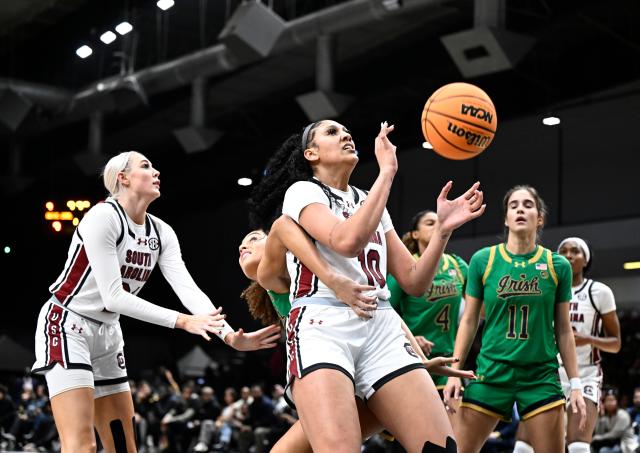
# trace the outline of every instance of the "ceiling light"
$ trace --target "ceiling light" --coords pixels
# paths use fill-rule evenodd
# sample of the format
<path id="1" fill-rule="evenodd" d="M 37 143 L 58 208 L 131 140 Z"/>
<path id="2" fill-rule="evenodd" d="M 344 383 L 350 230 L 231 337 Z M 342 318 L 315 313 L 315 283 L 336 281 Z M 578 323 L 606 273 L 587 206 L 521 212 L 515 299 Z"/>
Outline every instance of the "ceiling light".
<path id="1" fill-rule="evenodd" d="M 252 180 L 251 178 L 243 177 L 244 178 L 239 178 L 237 182 L 239 186 L 249 186 L 252 184 Z"/>
<path id="2" fill-rule="evenodd" d="M 157 3 L 157 5 L 160 9 L 165 10 L 169 9 L 170 8 L 175 4 L 174 0 L 158 0 Z"/>
<path id="3" fill-rule="evenodd" d="M 76 51 L 77 56 L 83 59 L 86 58 L 92 54 L 92 50 L 89 46 L 85 45 L 79 47 Z"/>
<path id="4" fill-rule="evenodd" d="M 100 36 L 100 40 L 105 44 L 109 44 L 116 40 L 117 37 L 116 34 L 111 31 L 107 31 Z"/>
<path id="5" fill-rule="evenodd" d="M 129 23 L 125 21 L 116 26 L 115 29 L 120 35 L 124 35 L 132 31 L 133 27 L 130 23 Z"/>
<path id="6" fill-rule="evenodd" d="M 560 124 L 560 122 L 561 122 L 559 118 L 551 116 L 552 117 L 545 117 L 542 121 L 543 124 L 547 126 L 554 126 Z"/>
<path id="7" fill-rule="evenodd" d="M 628 262 L 624 263 L 623 268 L 626 270 L 631 270 L 640 269 L 640 261 L 635 261 L 637 262 Z"/>
<path id="8" fill-rule="evenodd" d="M 433 146 L 428 142 L 426 141 L 422 143 L 422 147 L 425 149 L 433 149 Z"/>

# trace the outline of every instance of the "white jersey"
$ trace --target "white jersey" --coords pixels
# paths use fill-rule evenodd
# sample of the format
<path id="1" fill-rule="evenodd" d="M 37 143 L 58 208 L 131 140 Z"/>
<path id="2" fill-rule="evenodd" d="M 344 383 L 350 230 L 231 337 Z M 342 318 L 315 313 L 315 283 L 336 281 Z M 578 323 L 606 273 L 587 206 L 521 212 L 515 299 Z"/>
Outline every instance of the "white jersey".
<path id="1" fill-rule="evenodd" d="M 389 299 L 389 292 L 386 288 L 387 262 L 387 253 L 385 233 L 394 228 L 386 208 L 385 208 L 381 221 L 364 249 L 358 257 L 350 258 L 340 255 L 323 244 L 316 242 L 316 246 L 322 256 L 333 269 L 360 284 L 375 286 L 380 299 Z M 363 204 L 367 196 L 365 192 L 350 186 L 350 190 L 345 192 L 329 187 L 334 196 L 330 198 L 317 183 L 309 181 L 298 181 L 288 188 L 283 201 L 283 213 L 298 223 L 301 210 L 312 203 L 325 204 L 339 219 L 346 219 L 352 216 Z M 303 297 L 336 298 L 335 294 L 290 252 L 287 252 L 287 266 L 291 281 L 290 296 L 292 301 Z"/>
<path id="2" fill-rule="evenodd" d="M 581 285 L 572 288 L 572 299 L 570 303 L 570 319 L 572 327 L 575 331 L 586 335 L 597 336 L 602 335 L 602 315 L 615 311 L 616 308 L 614 296 L 610 288 L 604 284 L 590 279 L 585 279 Z M 583 367 L 598 364 L 600 361 L 600 354 L 598 349 L 594 348 L 590 345 L 583 345 L 576 348 L 578 366 Z"/>
<path id="3" fill-rule="evenodd" d="M 134 223 L 115 199 L 109 198 L 103 203 L 97 204 L 88 211 L 78 226 L 73 236 L 64 270 L 49 290 L 57 301 L 68 309 L 78 314 L 101 322 L 110 323 L 117 321 L 120 314 L 167 327 L 174 328 L 178 312 L 151 303 L 137 296 L 157 264 L 185 307 L 194 314 L 211 313 L 215 308 L 208 297 L 199 289 L 188 272 L 182 259 L 179 244 L 175 233 L 170 226 L 155 216 L 146 213 L 144 226 Z"/>

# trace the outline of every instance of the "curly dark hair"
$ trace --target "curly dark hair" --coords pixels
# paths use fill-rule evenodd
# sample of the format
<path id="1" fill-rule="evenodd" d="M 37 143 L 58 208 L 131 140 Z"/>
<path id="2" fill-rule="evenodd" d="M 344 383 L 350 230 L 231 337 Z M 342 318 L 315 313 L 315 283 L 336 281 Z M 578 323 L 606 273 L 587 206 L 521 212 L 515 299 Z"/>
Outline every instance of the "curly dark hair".
<path id="1" fill-rule="evenodd" d="M 251 316 L 255 319 L 260 321 L 264 325 L 278 324 L 280 318 L 277 312 L 273 306 L 272 302 L 266 290 L 257 283 L 258 282 L 253 281 L 242 292 L 240 296 L 242 298 L 247 302 Z"/>
<path id="2" fill-rule="evenodd" d="M 415 254 L 419 253 L 419 245 L 417 240 L 412 237 L 412 232 L 418 230 L 418 225 L 424 215 L 431 213 L 435 213 L 436 212 L 430 209 L 426 209 L 418 212 L 412 217 L 411 224 L 411 229 L 403 235 L 401 239 L 404 244 L 411 253 Z"/>
<path id="3" fill-rule="evenodd" d="M 252 228 L 268 230 L 275 219 L 282 214 L 282 204 L 286 190 L 294 183 L 300 181 L 310 181 L 319 185 L 327 196 L 330 202 L 339 200 L 327 186 L 313 178 L 313 170 L 309 162 L 304 156 L 304 149 L 315 145 L 313 141 L 316 130 L 323 121 L 318 121 L 310 125 L 307 144 L 302 145 L 302 134 L 294 134 L 285 141 L 269 160 L 265 169 L 263 178 L 254 188 L 248 201 L 249 207 L 249 219 Z"/>

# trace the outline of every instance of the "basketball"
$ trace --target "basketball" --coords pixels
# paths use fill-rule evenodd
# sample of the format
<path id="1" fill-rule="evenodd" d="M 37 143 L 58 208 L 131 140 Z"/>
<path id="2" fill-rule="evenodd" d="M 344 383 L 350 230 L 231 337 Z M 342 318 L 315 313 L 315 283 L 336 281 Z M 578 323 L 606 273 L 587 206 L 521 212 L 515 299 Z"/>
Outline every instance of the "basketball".
<path id="1" fill-rule="evenodd" d="M 435 91 L 427 101 L 423 110 L 421 120 L 423 134 L 426 141 L 430 143 L 437 153 L 446 158 L 456 160 L 463 160 L 472 158 L 483 152 L 492 141 L 497 128 L 497 117 L 493 103 L 487 94 L 481 89 L 474 85 L 465 83 L 452 83 L 444 86 Z"/>

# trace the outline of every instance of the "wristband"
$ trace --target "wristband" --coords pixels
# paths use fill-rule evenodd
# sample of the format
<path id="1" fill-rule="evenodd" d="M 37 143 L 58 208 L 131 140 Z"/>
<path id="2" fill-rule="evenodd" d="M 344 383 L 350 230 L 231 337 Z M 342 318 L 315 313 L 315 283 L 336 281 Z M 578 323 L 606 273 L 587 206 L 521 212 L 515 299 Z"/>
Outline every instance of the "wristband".
<path id="1" fill-rule="evenodd" d="M 579 390 L 582 391 L 582 383 L 580 378 L 578 377 L 573 377 L 575 378 L 570 378 L 570 387 L 571 391 L 575 390 Z"/>
<path id="2" fill-rule="evenodd" d="M 225 338 L 229 333 L 233 333 L 234 329 L 225 321 L 224 320 L 224 325 L 214 332 L 216 336 L 217 336 L 224 342 L 225 342 Z"/>

